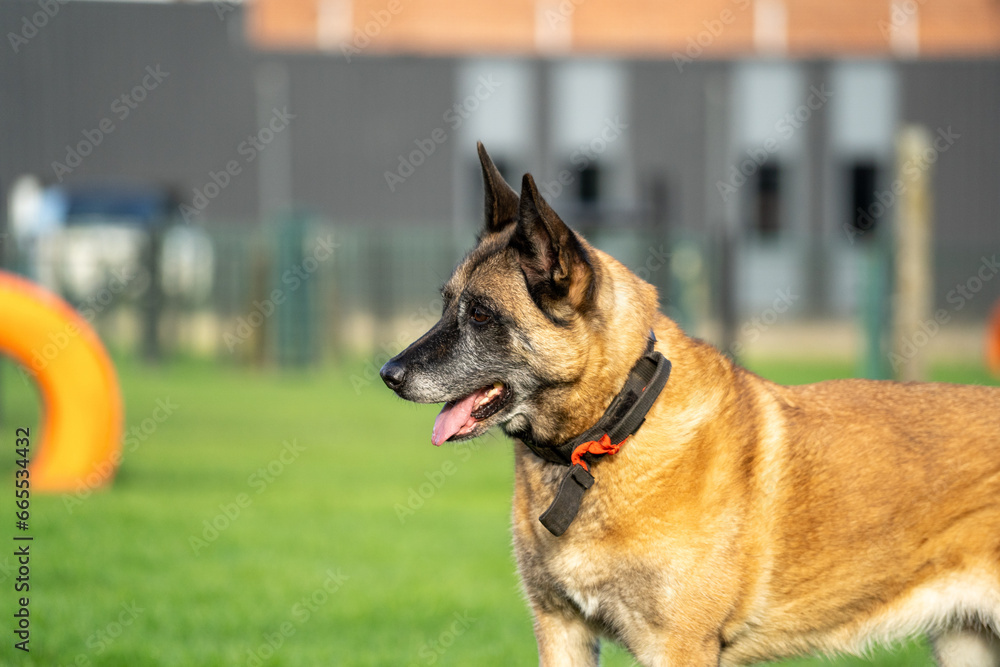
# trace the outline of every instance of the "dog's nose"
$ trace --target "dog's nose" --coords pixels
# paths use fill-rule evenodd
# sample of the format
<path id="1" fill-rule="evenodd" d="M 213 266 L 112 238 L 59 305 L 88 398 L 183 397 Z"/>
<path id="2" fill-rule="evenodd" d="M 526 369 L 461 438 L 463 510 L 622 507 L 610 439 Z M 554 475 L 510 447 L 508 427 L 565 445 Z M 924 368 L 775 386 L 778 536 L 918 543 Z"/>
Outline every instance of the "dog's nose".
<path id="1" fill-rule="evenodd" d="M 405 378 L 405 371 L 404 366 L 394 360 L 390 360 L 380 369 L 380 375 L 386 385 L 391 389 L 395 391 L 402 385 Z"/>

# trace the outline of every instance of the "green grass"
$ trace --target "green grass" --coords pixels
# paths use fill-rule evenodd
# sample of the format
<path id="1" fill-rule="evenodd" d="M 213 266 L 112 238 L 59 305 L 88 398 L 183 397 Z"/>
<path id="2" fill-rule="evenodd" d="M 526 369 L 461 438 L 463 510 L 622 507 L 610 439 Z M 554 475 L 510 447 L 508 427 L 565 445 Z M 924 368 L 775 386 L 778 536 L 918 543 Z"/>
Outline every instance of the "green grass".
<path id="1" fill-rule="evenodd" d="M 261 372 L 189 360 L 151 369 L 124 358 L 118 364 L 131 429 L 152 416 L 158 400 L 172 400 L 177 409 L 127 455 L 114 487 L 80 498 L 35 495 L 31 504 L 31 653 L 13 650 L 14 577 L 12 547 L 0 554 L 0 665 L 284 665 L 529 665 L 537 662 L 530 618 L 518 586 L 508 535 L 513 453 L 504 439 L 488 437 L 464 446 L 431 447 L 430 430 L 437 407 L 403 403 L 374 381 L 356 388 L 363 365 L 305 373 Z M 28 425 L 37 436 L 37 395 L 10 363 L 0 363 L 0 445 L 10 453 L 0 463 L 10 480 L 13 428 Z M 837 363 L 751 363 L 751 367 L 774 380 L 793 383 L 850 375 L 851 368 Z M 872 663 L 856 660 L 790 662 L 795 665 L 930 665 L 926 650 L 918 643 L 897 654 L 878 653 Z M 989 378 L 973 368 L 951 368 L 938 371 L 939 380 L 986 382 Z M 421 486 L 428 497 L 414 513 L 401 519 L 397 512 Z M 1 492 L 0 513 L 13 537 L 13 492 Z M 624 650 L 607 646 L 605 665 L 632 665 Z M 284 441 L 305 449 L 280 462 Z M 266 638 L 281 645 L 271 654 Z M 206 520 L 221 529 L 206 533 Z M 257 473 L 271 465 L 268 479 Z"/>

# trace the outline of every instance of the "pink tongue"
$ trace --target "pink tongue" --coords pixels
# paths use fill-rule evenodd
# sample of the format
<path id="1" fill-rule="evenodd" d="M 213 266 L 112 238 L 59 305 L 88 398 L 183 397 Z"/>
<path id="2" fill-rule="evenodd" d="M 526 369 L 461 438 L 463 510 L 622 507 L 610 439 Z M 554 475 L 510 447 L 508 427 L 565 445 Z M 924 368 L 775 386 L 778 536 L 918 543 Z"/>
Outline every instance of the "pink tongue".
<path id="1" fill-rule="evenodd" d="M 449 402 L 445 404 L 435 421 L 432 433 L 432 442 L 435 446 L 439 446 L 462 429 L 470 420 L 475 421 L 471 415 L 476 400 L 484 394 L 483 390 L 479 390 L 456 402 Z"/>

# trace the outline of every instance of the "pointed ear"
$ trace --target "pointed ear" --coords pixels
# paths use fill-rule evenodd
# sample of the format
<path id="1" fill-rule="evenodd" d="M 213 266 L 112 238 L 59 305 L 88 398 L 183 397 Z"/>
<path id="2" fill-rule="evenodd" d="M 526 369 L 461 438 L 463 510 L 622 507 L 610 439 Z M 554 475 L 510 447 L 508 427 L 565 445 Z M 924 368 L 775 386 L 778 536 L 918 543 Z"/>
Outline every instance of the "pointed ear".
<path id="1" fill-rule="evenodd" d="M 484 235 L 495 233 L 500 231 L 516 220 L 518 209 L 518 195 L 506 182 L 486 151 L 482 142 L 477 142 L 477 147 L 483 174 L 485 201 L 485 222 Z"/>
<path id="2" fill-rule="evenodd" d="M 573 308 L 578 310 L 591 300 L 594 273 L 586 250 L 576 235 L 558 216 L 541 196 L 531 175 L 526 173 L 522 182 L 518 226 L 511 240 L 511 245 L 518 253 L 522 269 L 530 291 L 538 304 L 544 309 L 552 309 L 558 302 L 565 302 Z"/>

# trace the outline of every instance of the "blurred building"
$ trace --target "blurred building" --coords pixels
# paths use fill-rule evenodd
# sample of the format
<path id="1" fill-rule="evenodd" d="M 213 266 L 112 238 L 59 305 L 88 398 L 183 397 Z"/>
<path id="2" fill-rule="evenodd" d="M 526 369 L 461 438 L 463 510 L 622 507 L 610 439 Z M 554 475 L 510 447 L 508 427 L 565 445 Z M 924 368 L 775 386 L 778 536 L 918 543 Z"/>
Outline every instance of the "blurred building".
<path id="1" fill-rule="evenodd" d="M 190 222 L 254 225 L 292 207 L 314 212 L 340 229 L 371 230 L 393 249 L 366 241 L 376 273 L 359 288 L 377 290 L 371 302 L 387 316 L 414 298 L 409 294 L 385 295 L 401 274 L 428 283 L 404 266 L 413 230 L 441 230 L 452 240 L 432 262 L 443 275 L 479 227 L 481 188 L 474 141 L 482 140 L 512 183 L 531 170 L 558 212 L 637 268 L 655 273 L 657 239 L 701 239 L 704 259 L 724 263 L 704 240 L 727 235 L 737 242 L 730 279 L 739 313 L 761 312 L 788 288 L 800 296 L 796 311 L 841 317 L 856 311 L 860 285 L 860 251 L 873 228 L 893 218 L 897 172 L 894 138 L 903 124 L 921 123 L 933 134 L 935 150 L 916 169 L 933 169 L 937 303 L 975 272 L 979 256 L 1000 244 L 1000 4 L 995 0 L 722 0 L 675 2 L 588 0 L 518 0 L 510 3 L 395 0 L 259 0 L 249 3 L 216 2 L 139 4 L 70 2 L 1 57 L 0 193 L 24 172 L 69 185 L 121 178 L 169 185 L 183 199 Z M 0 3 L 0 24 L 28 31 L 37 2 Z M 997 279 L 959 315 L 981 317 L 1000 292 Z"/>

